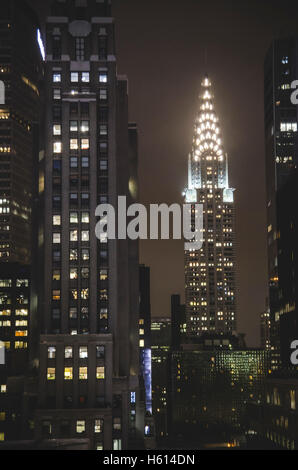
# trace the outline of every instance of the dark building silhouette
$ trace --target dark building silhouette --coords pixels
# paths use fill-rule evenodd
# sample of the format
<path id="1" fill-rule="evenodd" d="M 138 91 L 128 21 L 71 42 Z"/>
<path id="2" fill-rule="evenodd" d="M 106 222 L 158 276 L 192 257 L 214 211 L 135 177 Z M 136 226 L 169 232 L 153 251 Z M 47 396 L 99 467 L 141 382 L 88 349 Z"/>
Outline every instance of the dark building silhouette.
<path id="1" fill-rule="evenodd" d="M 176 350 L 180 348 L 181 343 L 185 340 L 186 327 L 186 322 L 185 305 L 180 304 L 180 295 L 175 294 L 171 296 L 171 345 L 172 349 Z"/>
<path id="2" fill-rule="evenodd" d="M 277 369 L 280 363 L 279 344 L 279 317 L 284 312 L 280 312 L 279 291 L 278 246 L 280 234 L 279 215 L 280 211 L 287 210 L 286 207 L 281 208 L 281 198 L 277 207 L 278 192 L 286 183 L 297 165 L 298 160 L 297 147 L 297 106 L 291 103 L 291 82 L 297 79 L 298 65 L 298 41 L 294 38 L 274 40 L 266 56 L 264 70 L 265 141 L 266 163 L 267 227 L 269 301 L 270 317 L 270 329 L 272 356 L 272 368 Z"/>
<path id="3" fill-rule="evenodd" d="M 42 141 L 40 133 L 41 111 L 42 102 L 43 52 L 37 18 L 24 0 L 1 1 L 0 26 L 0 79 L 4 84 L 5 96 L 0 105 L 0 338 L 5 344 L 5 364 L 0 366 L 0 442 L 32 436 L 33 430 L 32 416 L 29 411 L 32 407 L 29 383 L 25 383 L 29 368 L 29 353 L 30 341 L 33 335 L 31 319 L 32 304 L 36 304 L 36 293 L 33 288 L 35 281 L 31 267 L 34 257 L 34 232 L 33 221 L 36 216 L 35 198 L 38 192 L 38 179 L 36 171 L 38 165 Z"/>

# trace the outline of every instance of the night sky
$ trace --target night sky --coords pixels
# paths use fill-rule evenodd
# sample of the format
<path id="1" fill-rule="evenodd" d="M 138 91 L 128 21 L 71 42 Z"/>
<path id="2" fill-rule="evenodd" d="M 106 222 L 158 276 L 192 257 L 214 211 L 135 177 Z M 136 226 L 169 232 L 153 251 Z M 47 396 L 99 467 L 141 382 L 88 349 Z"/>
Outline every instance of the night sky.
<path id="1" fill-rule="evenodd" d="M 216 111 L 219 116 L 225 150 L 229 156 L 230 186 L 236 188 L 236 226 L 239 298 L 238 305 L 238 331 L 246 333 L 248 345 L 259 346 L 259 315 L 264 308 L 267 293 L 266 228 L 263 107 L 263 63 L 265 54 L 273 38 L 282 35 L 298 34 L 298 4 L 292 0 L 275 1 L 263 0 L 214 0 L 210 1 L 192 0 L 113 0 L 113 12 L 116 22 L 118 73 L 127 75 L 129 80 L 129 96 L 130 120 L 137 122 L 139 130 L 139 169 L 140 203 L 183 203 L 181 194 L 187 183 L 187 156 L 191 149 L 194 119 L 198 106 L 198 96 L 202 76 L 207 72 L 213 84 Z M 170 295 L 177 292 L 184 296 L 184 274 L 183 241 L 142 241 L 141 246 L 141 261 L 151 267 L 151 286 L 152 314 L 156 316 L 167 316 L 170 312 Z M 44 15 L 46 1 L 31 0 L 31 4 L 36 5 Z"/>

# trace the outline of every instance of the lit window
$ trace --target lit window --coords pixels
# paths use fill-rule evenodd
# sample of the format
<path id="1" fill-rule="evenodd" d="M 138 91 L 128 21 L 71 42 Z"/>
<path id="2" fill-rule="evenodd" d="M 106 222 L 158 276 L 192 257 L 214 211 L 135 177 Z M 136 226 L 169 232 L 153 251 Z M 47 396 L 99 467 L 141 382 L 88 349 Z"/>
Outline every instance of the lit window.
<path id="1" fill-rule="evenodd" d="M 106 270 L 100 270 L 100 280 L 102 281 L 106 281 L 108 278 L 108 271 Z"/>
<path id="2" fill-rule="evenodd" d="M 73 357 L 73 348 L 70 346 L 66 346 L 65 348 L 65 352 L 64 355 L 65 359 L 69 359 Z"/>
<path id="3" fill-rule="evenodd" d="M 61 128 L 62 128 L 60 124 L 54 124 L 53 127 L 53 135 L 56 136 L 60 136 L 61 134 Z"/>
<path id="4" fill-rule="evenodd" d="M 81 275 L 82 279 L 88 279 L 89 277 L 89 268 L 81 268 Z"/>
<path id="5" fill-rule="evenodd" d="M 53 81 L 54 83 L 58 83 L 61 82 L 61 74 L 59 73 L 54 73 L 53 76 Z"/>
<path id="6" fill-rule="evenodd" d="M 100 134 L 101 136 L 105 135 L 103 136 L 107 135 L 108 131 L 108 126 L 106 124 L 102 124 L 101 126 L 100 124 Z"/>
<path id="7" fill-rule="evenodd" d="M 103 420 L 101 419 L 97 419 L 95 420 L 94 431 L 95 433 L 99 433 L 103 432 Z"/>
<path id="8" fill-rule="evenodd" d="M 73 378 L 73 368 L 71 367 L 65 367 L 64 370 L 64 380 L 72 380 Z"/>
<path id="9" fill-rule="evenodd" d="M 61 215 L 54 215 L 53 218 L 53 225 L 56 226 L 60 226 L 61 224 Z"/>
<path id="10" fill-rule="evenodd" d="M 53 145 L 53 152 L 56 153 L 61 153 L 62 151 L 62 143 L 60 142 L 54 142 Z"/>
<path id="11" fill-rule="evenodd" d="M 70 249 L 70 253 L 69 257 L 70 261 L 77 261 L 78 259 L 78 250 L 76 249 Z"/>
<path id="12" fill-rule="evenodd" d="M 61 234 L 59 233 L 53 233 L 53 243 L 56 244 L 60 244 L 61 242 Z"/>
<path id="13" fill-rule="evenodd" d="M 86 300 L 89 298 L 89 289 L 87 288 L 83 289 L 81 291 L 81 299 Z"/>
<path id="14" fill-rule="evenodd" d="M 89 212 L 82 212 L 81 217 L 81 223 L 85 223 L 88 224 L 89 222 Z"/>
<path id="15" fill-rule="evenodd" d="M 76 212 L 70 212 L 70 224 L 78 224 L 78 213 Z"/>
<path id="16" fill-rule="evenodd" d="M 48 359 L 55 359 L 56 357 L 56 347 L 52 346 L 51 346 L 49 347 L 48 348 Z"/>
<path id="17" fill-rule="evenodd" d="M 60 300 L 61 292 L 60 290 L 53 290 L 52 297 L 52 298 L 54 301 L 58 301 Z"/>
<path id="18" fill-rule="evenodd" d="M 292 410 L 296 410 L 296 395 L 295 390 L 290 390 L 290 406 Z"/>
<path id="19" fill-rule="evenodd" d="M 113 439 L 113 450 L 118 450 L 118 451 L 122 450 L 122 443 L 121 439 Z"/>
<path id="20" fill-rule="evenodd" d="M 86 121 L 82 121 L 81 124 L 80 131 L 83 133 L 89 132 L 89 121 L 85 120 Z"/>
<path id="21" fill-rule="evenodd" d="M 69 318 L 72 319 L 76 319 L 77 317 L 77 307 L 71 307 L 69 310 Z"/>
<path id="22" fill-rule="evenodd" d="M 88 261 L 90 257 L 89 253 L 89 249 L 82 249 L 81 253 L 82 255 L 82 260 L 84 261 Z"/>
<path id="23" fill-rule="evenodd" d="M 96 368 L 96 378 L 99 379 L 105 379 L 105 367 L 103 366 L 99 366 L 97 367 Z"/>
<path id="24" fill-rule="evenodd" d="M 80 434 L 85 432 L 85 421 L 77 421 L 76 424 L 76 431 L 79 435 Z"/>
<path id="25" fill-rule="evenodd" d="M 78 269 L 76 268 L 71 268 L 70 271 L 70 280 L 74 280 L 78 279 Z"/>
<path id="26" fill-rule="evenodd" d="M 78 230 L 71 230 L 70 233 L 70 241 L 73 242 L 77 242 L 78 240 Z"/>
<path id="27" fill-rule="evenodd" d="M 81 139 L 81 148 L 82 150 L 86 150 L 89 149 L 89 139 Z"/>
<path id="28" fill-rule="evenodd" d="M 99 82 L 102 83 L 107 83 L 107 73 L 105 72 L 100 72 L 99 77 Z"/>
<path id="29" fill-rule="evenodd" d="M 48 368 L 47 371 L 47 380 L 55 380 L 55 368 Z"/>
<path id="30" fill-rule="evenodd" d="M 79 76 L 78 72 L 71 72 L 71 82 L 73 83 L 77 83 L 79 80 Z"/>
<path id="31" fill-rule="evenodd" d="M 90 75 L 89 72 L 82 72 L 82 76 L 81 81 L 85 83 L 89 83 L 90 79 Z"/>
<path id="32" fill-rule="evenodd" d="M 88 358 L 88 348 L 85 346 L 83 346 L 79 348 L 79 355 L 81 359 L 85 359 Z"/>
<path id="33" fill-rule="evenodd" d="M 0 385 L 0 393 L 6 393 L 7 389 L 7 387 L 4 383 L 3 385 Z"/>
<path id="34" fill-rule="evenodd" d="M 60 281 L 61 277 L 61 273 L 60 270 L 56 269 L 57 270 L 53 270 L 52 280 L 55 281 Z"/>
<path id="35" fill-rule="evenodd" d="M 144 339 L 141 339 L 139 342 L 139 346 L 142 347 L 144 347 Z"/>
<path id="36" fill-rule="evenodd" d="M 70 139 L 70 149 L 73 150 L 78 150 L 78 139 Z"/>
<path id="37" fill-rule="evenodd" d="M 78 121 L 76 121 L 72 120 L 71 122 L 70 120 L 70 132 L 78 132 Z"/>
<path id="38" fill-rule="evenodd" d="M 16 282 L 16 287 L 29 287 L 29 280 L 27 279 L 17 279 Z"/>
<path id="39" fill-rule="evenodd" d="M 80 367 L 79 370 L 79 379 L 82 380 L 87 380 L 88 378 L 88 368 L 86 367 Z"/>
<path id="40" fill-rule="evenodd" d="M 82 231 L 81 234 L 81 241 L 84 242 L 88 242 L 89 240 L 89 231 Z"/>

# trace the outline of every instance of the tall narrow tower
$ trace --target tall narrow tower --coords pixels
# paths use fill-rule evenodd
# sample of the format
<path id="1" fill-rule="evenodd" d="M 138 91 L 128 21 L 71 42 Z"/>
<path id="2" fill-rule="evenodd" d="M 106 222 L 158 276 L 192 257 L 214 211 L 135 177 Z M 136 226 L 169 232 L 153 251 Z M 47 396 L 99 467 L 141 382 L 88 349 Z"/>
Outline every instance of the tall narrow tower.
<path id="1" fill-rule="evenodd" d="M 187 329 L 188 336 L 196 336 L 206 333 L 221 333 L 228 334 L 234 332 L 236 325 L 236 289 L 234 207 L 234 200 L 233 189 L 229 187 L 228 176 L 228 163 L 227 156 L 224 152 L 218 120 L 214 110 L 213 97 L 210 79 L 206 76 L 202 83 L 199 111 L 195 121 L 192 151 L 189 157 L 188 168 L 188 186 L 185 192 L 185 202 L 193 204 L 197 203 L 203 205 L 203 247 L 199 250 L 189 250 L 185 252 L 186 313 Z M 194 217 L 195 205 L 192 205 L 192 212 Z"/>

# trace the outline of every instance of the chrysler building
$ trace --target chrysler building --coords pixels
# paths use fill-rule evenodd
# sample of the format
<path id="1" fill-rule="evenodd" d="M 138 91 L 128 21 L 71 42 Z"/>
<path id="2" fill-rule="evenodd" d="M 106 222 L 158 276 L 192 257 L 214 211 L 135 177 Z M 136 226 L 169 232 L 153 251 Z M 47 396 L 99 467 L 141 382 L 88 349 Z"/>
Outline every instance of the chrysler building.
<path id="1" fill-rule="evenodd" d="M 199 109 L 195 122 L 193 143 L 188 162 L 188 185 L 185 191 L 185 203 L 192 204 L 192 215 L 194 220 L 196 208 L 194 204 L 203 204 L 203 244 L 200 250 L 185 250 L 185 282 L 187 334 L 191 338 L 205 333 L 220 334 L 231 334 L 236 328 L 236 278 L 235 255 L 235 228 L 234 189 L 230 188 L 228 176 L 228 158 L 224 151 L 219 123 L 214 108 L 213 94 L 210 79 L 206 77 L 202 81 Z"/>

